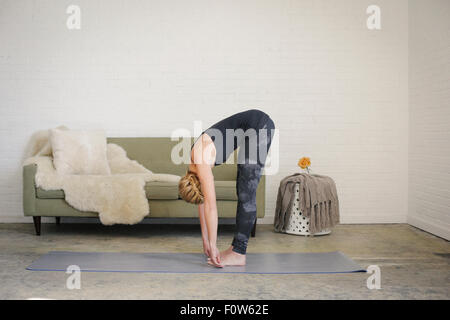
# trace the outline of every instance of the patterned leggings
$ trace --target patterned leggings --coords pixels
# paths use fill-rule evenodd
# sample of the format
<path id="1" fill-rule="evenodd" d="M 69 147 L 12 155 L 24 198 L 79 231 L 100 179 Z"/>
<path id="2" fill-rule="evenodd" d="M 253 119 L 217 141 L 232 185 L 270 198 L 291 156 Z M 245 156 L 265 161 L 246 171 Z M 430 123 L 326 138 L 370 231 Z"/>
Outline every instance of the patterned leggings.
<path id="1" fill-rule="evenodd" d="M 260 127 L 267 130 L 264 132 L 256 131 L 257 139 L 257 150 L 259 155 L 259 148 L 266 148 L 264 154 L 257 159 L 256 164 L 249 160 L 249 156 L 241 152 L 242 148 L 239 151 L 238 158 L 245 157 L 245 163 L 238 162 L 237 167 L 237 176 L 236 189 L 238 200 L 236 218 L 236 227 L 234 237 L 232 243 L 233 251 L 242 254 L 246 253 L 247 246 L 251 231 L 256 221 L 257 214 L 256 209 L 256 192 L 265 163 L 267 154 L 271 144 L 275 127 L 272 120 L 269 117 Z M 245 150 L 248 150 L 249 139 L 245 139 Z"/>

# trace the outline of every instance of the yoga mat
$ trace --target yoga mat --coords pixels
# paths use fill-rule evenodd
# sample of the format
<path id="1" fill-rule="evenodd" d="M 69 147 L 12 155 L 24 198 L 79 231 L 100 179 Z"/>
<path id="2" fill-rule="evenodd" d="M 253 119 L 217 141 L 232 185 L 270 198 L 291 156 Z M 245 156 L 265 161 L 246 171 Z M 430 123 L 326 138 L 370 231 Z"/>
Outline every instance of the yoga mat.
<path id="1" fill-rule="evenodd" d="M 339 251 L 318 253 L 247 253 L 246 266 L 226 266 L 221 269 L 207 264 L 205 255 L 201 253 L 136 253 L 114 252 L 82 252 L 52 251 L 39 258 L 25 269 L 37 271 L 66 271 L 68 266 L 73 265 L 79 266 L 81 271 L 90 272 L 138 272 L 161 273 L 237 273 L 260 274 L 296 274 L 319 273 L 339 273 L 362 272 L 366 271 Z"/>

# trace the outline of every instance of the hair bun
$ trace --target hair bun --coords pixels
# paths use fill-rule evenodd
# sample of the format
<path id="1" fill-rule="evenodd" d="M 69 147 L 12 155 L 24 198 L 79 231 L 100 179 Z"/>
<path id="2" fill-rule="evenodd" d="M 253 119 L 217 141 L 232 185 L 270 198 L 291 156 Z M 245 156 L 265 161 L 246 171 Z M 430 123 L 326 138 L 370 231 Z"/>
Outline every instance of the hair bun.
<path id="1" fill-rule="evenodd" d="M 180 179 L 178 187 L 179 187 L 179 193 L 182 199 L 189 203 L 195 204 L 199 204 L 204 202 L 204 198 L 203 194 L 201 190 L 201 185 L 197 175 L 193 171 L 188 171 L 185 176 Z"/>

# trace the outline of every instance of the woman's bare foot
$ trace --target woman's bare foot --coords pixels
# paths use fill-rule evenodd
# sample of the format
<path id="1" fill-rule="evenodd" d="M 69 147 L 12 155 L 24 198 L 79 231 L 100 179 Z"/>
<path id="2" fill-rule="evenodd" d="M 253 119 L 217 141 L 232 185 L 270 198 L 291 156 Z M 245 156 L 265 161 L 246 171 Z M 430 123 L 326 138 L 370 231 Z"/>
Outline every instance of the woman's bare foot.
<path id="1" fill-rule="evenodd" d="M 233 251 L 232 252 L 233 247 L 231 246 L 226 250 L 221 252 L 220 255 L 220 260 L 222 265 L 225 266 L 244 266 L 246 263 L 246 255 L 244 254 L 240 254 Z M 212 264 L 208 258 L 208 263 L 212 265 Z"/>

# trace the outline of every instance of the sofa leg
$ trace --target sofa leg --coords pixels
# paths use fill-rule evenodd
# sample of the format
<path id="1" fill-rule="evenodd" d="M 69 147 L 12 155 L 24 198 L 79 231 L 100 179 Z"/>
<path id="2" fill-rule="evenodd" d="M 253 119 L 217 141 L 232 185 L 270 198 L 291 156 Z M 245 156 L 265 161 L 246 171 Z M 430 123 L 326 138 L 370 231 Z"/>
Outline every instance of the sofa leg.
<path id="1" fill-rule="evenodd" d="M 254 225 L 251 232 L 251 237 L 255 237 L 256 229 L 257 219 L 255 219 Z"/>
<path id="2" fill-rule="evenodd" d="M 36 234 L 38 236 L 40 236 L 41 226 L 41 217 L 39 216 L 33 216 L 34 225 Z"/>
<path id="3" fill-rule="evenodd" d="M 55 217 L 56 225 L 59 226 L 61 222 L 61 218 L 59 217 Z"/>

